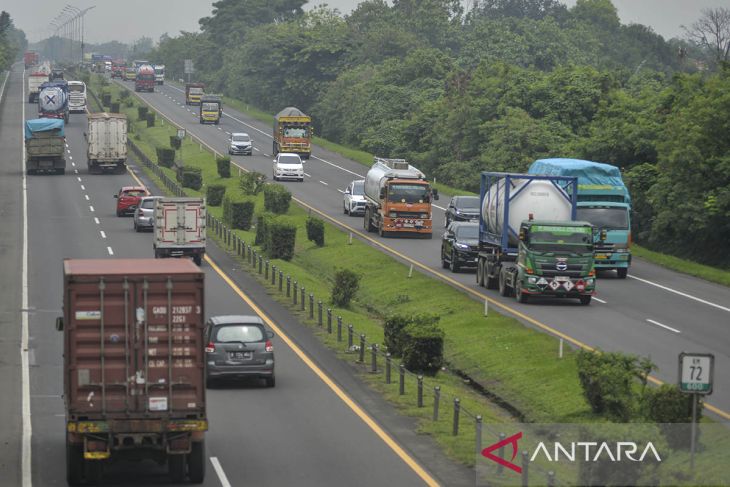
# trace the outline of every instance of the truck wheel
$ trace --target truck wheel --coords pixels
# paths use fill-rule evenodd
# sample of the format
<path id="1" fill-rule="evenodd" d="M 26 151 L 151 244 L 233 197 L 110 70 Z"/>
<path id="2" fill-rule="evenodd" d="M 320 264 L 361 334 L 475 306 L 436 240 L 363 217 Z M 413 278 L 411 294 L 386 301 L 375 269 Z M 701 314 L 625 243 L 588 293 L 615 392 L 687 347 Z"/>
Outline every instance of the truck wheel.
<path id="1" fill-rule="evenodd" d="M 371 222 L 370 208 L 366 208 L 363 222 L 364 228 L 367 232 L 372 232 L 373 230 L 373 226 Z"/>
<path id="2" fill-rule="evenodd" d="M 477 287 L 478 286 L 483 287 L 484 285 L 484 271 L 483 262 L 480 258 L 477 261 L 477 269 L 475 274 Z"/>
<path id="3" fill-rule="evenodd" d="M 194 257 L 193 255 L 193 260 L 196 265 L 200 267 L 202 264 L 202 256 L 200 255 L 195 255 Z"/>
<path id="4" fill-rule="evenodd" d="M 579 298 L 581 305 L 588 305 L 591 303 L 592 297 L 593 296 L 588 295 L 586 296 L 580 296 Z"/>
<path id="5" fill-rule="evenodd" d="M 521 285 L 517 282 L 514 289 L 515 293 L 516 300 L 520 303 L 527 303 L 529 299 L 528 295 L 522 292 L 522 290 Z"/>
<path id="6" fill-rule="evenodd" d="M 620 279 L 626 279 L 626 278 L 628 274 L 628 268 L 618 268 L 616 269 L 617 273 L 617 277 Z"/>
<path id="7" fill-rule="evenodd" d="M 188 475 L 191 483 L 201 483 L 204 481 L 206 460 L 205 455 L 205 442 L 203 441 L 193 443 L 191 452 L 187 457 Z"/>
<path id="8" fill-rule="evenodd" d="M 388 232 L 384 231 L 382 221 L 381 221 L 377 228 L 377 229 L 379 236 L 384 238 L 388 236 Z"/>
<path id="9" fill-rule="evenodd" d="M 456 254 L 453 250 L 451 253 L 450 260 L 450 269 L 453 273 L 457 273 L 460 269 Z"/>
<path id="10" fill-rule="evenodd" d="M 172 482 L 175 483 L 179 483 L 183 482 L 185 475 L 186 464 L 186 460 L 185 455 L 181 454 L 168 454 L 168 473 Z"/>
<path id="11" fill-rule="evenodd" d="M 275 387 L 276 382 L 275 380 L 275 376 L 273 375 L 270 377 L 265 378 L 265 383 L 266 387 L 271 388 Z"/>
<path id="12" fill-rule="evenodd" d="M 83 480 L 84 474 L 83 446 L 66 443 L 66 469 L 67 483 L 71 486 L 81 485 Z"/>
<path id="13" fill-rule="evenodd" d="M 506 284 L 506 280 L 504 275 L 501 271 L 499 277 L 499 294 L 504 297 L 506 297 L 510 296 L 511 292 L 511 288 L 509 288 Z"/>

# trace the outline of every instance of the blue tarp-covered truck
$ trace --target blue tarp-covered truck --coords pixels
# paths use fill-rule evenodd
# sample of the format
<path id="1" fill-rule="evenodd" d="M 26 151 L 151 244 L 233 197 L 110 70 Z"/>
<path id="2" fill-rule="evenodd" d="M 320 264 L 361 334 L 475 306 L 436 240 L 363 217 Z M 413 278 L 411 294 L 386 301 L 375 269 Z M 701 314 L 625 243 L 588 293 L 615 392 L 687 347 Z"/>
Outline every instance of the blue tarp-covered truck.
<path id="1" fill-rule="evenodd" d="M 595 238 L 595 268 L 607 270 L 615 269 L 619 278 L 626 278 L 631 262 L 631 252 L 630 217 L 631 203 L 630 194 L 622 179 L 619 168 L 607 164 L 575 159 L 554 158 L 535 161 L 528 170 L 529 175 L 572 176 L 578 178 L 577 211 L 577 218 L 589 222 L 595 226 L 598 232 L 605 230 L 605 241 L 600 241 L 597 234 Z"/>
<path id="2" fill-rule="evenodd" d="M 64 121 L 60 119 L 41 118 L 25 121 L 26 170 L 28 174 L 35 174 L 39 172 L 48 172 L 58 174 L 64 174 L 66 165 L 65 156 L 65 144 Z"/>

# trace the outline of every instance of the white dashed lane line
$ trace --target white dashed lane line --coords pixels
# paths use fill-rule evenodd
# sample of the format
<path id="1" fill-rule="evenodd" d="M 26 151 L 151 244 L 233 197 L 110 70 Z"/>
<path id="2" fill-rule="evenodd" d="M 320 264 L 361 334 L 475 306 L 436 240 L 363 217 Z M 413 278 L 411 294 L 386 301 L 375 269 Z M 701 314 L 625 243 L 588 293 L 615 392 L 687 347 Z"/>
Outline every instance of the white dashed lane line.
<path id="1" fill-rule="evenodd" d="M 319 182 L 323 184 L 324 185 L 328 186 L 328 183 L 325 182 L 320 180 Z"/>
<path id="2" fill-rule="evenodd" d="M 78 182 L 82 182 L 82 179 L 79 177 L 77 177 Z"/>
<path id="3" fill-rule="evenodd" d="M 311 178 L 312 176 L 310 174 L 306 173 L 304 173 L 305 175 L 306 176 Z"/>
<path id="4" fill-rule="evenodd" d="M 607 302 L 606 301 L 596 297 L 593 297 L 593 299 L 603 304 L 607 304 Z"/>
<path id="5" fill-rule="evenodd" d="M 88 202 L 89 200 L 89 196 L 88 195 L 84 195 L 85 198 Z"/>
<path id="6" fill-rule="evenodd" d="M 93 206 L 89 205 L 91 206 L 89 206 L 90 212 L 94 212 L 95 211 Z"/>
<path id="7" fill-rule="evenodd" d="M 650 323 L 668 330 L 678 334 L 681 333 L 680 330 L 678 330 L 651 319 L 646 319 L 646 321 Z"/>
<path id="8" fill-rule="evenodd" d="M 108 245 L 107 250 L 110 256 L 113 256 L 114 254 L 114 253 L 111 247 L 109 246 Z"/>
<path id="9" fill-rule="evenodd" d="M 95 224 L 100 225 L 100 220 L 96 217 L 94 218 Z"/>
<path id="10" fill-rule="evenodd" d="M 83 184 L 81 185 L 80 186 L 83 192 L 84 190 L 85 192 L 85 187 Z"/>
<path id="11" fill-rule="evenodd" d="M 100 231 L 100 234 L 103 239 L 106 239 L 107 237 L 104 231 Z"/>
<path id="12" fill-rule="evenodd" d="M 337 190 L 337 191 L 343 194 L 344 194 L 344 190 L 338 189 Z"/>

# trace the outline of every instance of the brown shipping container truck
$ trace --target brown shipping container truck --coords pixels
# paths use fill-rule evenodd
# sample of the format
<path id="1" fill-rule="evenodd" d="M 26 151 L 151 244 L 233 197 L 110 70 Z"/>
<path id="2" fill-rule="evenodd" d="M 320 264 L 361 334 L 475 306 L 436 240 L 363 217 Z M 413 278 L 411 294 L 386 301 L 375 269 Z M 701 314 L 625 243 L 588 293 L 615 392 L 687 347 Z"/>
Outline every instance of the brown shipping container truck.
<path id="1" fill-rule="evenodd" d="M 205 455 L 204 436 L 207 427 L 205 387 L 204 316 L 204 273 L 188 259 L 109 259 L 87 260 L 66 259 L 64 263 L 63 317 L 57 320 L 57 328 L 64 331 L 64 397 L 66 409 L 67 481 L 71 485 L 98 480 L 106 461 L 120 459 L 151 459 L 167 465 L 173 481 L 180 482 L 186 476 L 194 483 L 202 483 L 205 473 Z"/>

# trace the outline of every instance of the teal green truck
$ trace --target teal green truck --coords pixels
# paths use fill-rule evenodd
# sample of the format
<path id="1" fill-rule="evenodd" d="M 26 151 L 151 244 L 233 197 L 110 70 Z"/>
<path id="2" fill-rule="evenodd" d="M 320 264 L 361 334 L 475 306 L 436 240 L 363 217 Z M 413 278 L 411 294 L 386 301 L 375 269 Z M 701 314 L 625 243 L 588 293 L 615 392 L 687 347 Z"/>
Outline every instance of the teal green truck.
<path id="1" fill-rule="evenodd" d="M 543 176 L 483 172 L 481 183 L 481 206 L 476 280 L 479 285 L 492 289 L 498 289 L 502 296 L 514 295 L 518 301 L 524 303 L 535 297 L 578 299 L 582 305 L 588 305 L 595 293 L 594 242 L 594 227 L 589 222 L 576 221 L 577 205 L 577 177 Z"/>
<path id="2" fill-rule="evenodd" d="M 616 270 L 618 278 L 626 279 L 631 262 L 631 222 L 630 218 L 631 206 L 630 194 L 622 179 L 620 171 L 617 167 L 607 164 L 574 159 L 553 158 L 534 161 L 527 173 L 537 175 L 566 176 L 578 177 L 577 218 L 591 223 L 597 229 L 594 238 L 595 266 L 597 270 Z M 605 230 L 605 240 L 600 240 L 599 235 Z"/>

